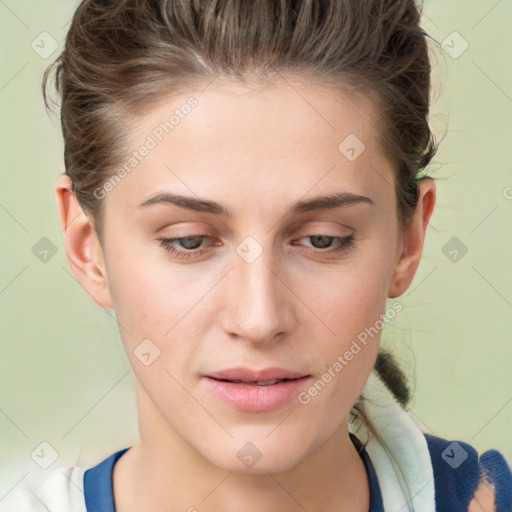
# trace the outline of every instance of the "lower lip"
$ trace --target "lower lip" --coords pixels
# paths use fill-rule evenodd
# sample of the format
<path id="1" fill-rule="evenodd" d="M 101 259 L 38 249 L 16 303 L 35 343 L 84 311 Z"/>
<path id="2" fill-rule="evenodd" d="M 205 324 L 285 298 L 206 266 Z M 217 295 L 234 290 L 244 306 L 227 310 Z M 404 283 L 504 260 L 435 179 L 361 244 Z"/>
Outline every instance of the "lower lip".
<path id="1" fill-rule="evenodd" d="M 217 380 L 209 377 L 204 377 L 209 387 L 216 395 L 224 401 L 242 411 L 259 412 L 272 410 L 280 407 L 284 405 L 300 392 L 311 378 L 309 375 L 301 378 L 277 383 L 272 385 L 262 386 L 256 384 L 238 383 Z"/>

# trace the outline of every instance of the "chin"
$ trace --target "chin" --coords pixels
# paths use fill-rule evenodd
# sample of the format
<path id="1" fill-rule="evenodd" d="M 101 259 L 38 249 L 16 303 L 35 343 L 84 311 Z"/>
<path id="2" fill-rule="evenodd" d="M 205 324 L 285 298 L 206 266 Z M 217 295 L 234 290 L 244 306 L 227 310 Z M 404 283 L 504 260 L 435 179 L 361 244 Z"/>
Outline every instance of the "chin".
<path id="1" fill-rule="evenodd" d="M 272 454 L 267 457 L 263 457 L 252 466 L 246 464 L 242 462 L 236 457 L 227 459 L 223 456 L 218 464 L 214 464 L 223 470 L 243 475 L 265 475 L 269 473 L 274 474 L 287 471 L 291 469 L 299 463 L 300 459 L 296 458 L 298 454 L 284 454 L 280 456 L 276 454 Z"/>
<path id="2" fill-rule="evenodd" d="M 296 442 L 289 438 L 286 443 L 283 438 L 278 436 L 271 440 L 269 438 L 265 439 L 269 432 L 267 429 L 264 434 L 257 439 L 253 437 L 254 441 L 249 441 L 247 437 L 242 441 L 231 440 L 228 445 L 223 446 L 219 443 L 214 451 L 203 455 L 214 465 L 224 470 L 240 474 L 252 475 L 283 472 L 289 470 L 300 462 L 306 455 L 306 443 L 297 436 Z"/>

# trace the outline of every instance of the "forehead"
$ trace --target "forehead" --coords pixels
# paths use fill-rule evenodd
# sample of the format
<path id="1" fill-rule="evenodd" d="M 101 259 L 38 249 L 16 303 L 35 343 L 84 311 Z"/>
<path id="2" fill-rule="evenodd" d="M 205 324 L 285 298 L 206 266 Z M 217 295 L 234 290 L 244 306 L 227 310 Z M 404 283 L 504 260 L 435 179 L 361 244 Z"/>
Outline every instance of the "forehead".
<path id="1" fill-rule="evenodd" d="M 379 147 L 374 106 L 370 99 L 336 92 L 324 86 L 286 81 L 251 87 L 218 79 L 201 90 L 192 90 L 164 98 L 160 105 L 130 124 L 130 151 L 124 163 L 128 162 L 131 152 L 140 153 L 144 146 L 151 148 L 143 151 L 145 156 L 132 159 L 128 175 L 110 194 L 114 200 L 122 194 L 125 202 L 134 208 L 149 194 L 162 189 L 225 201 L 264 196 L 267 201 L 277 199 L 284 203 L 287 195 L 294 199 L 303 195 L 331 192 L 334 186 L 340 190 L 384 198 L 393 192 L 393 170 Z"/>

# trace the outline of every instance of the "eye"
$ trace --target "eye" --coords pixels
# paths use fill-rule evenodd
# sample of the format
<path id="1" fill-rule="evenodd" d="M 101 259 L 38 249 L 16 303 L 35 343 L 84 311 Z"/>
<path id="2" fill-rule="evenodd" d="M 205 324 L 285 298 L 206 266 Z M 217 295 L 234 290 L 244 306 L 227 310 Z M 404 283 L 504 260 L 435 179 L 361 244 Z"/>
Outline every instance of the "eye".
<path id="1" fill-rule="evenodd" d="M 318 255 L 319 254 L 336 254 L 354 248 L 354 234 L 343 237 L 326 235 L 308 235 L 298 240 L 310 239 L 314 246 L 320 246 L 320 249 L 324 249 L 328 246 L 328 250 L 307 250 L 306 252 Z M 330 248 L 333 242 L 337 242 L 334 248 Z"/>
<path id="2" fill-rule="evenodd" d="M 204 233 L 200 235 L 192 235 L 184 237 L 170 238 L 160 238 L 158 239 L 160 243 L 168 252 L 177 257 L 187 259 L 193 256 L 197 256 L 207 251 L 205 249 L 197 250 L 197 249 L 205 239 L 212 238 Z M 177 249 L 177 244 L 181 244 L 185 250 L 181 250 Z"/>
<path id="3" fill-rule="evenodd" d="M 204 241 L 213 238 L 206 234 L 199 234 L 173 238 L 159 238 L 160 245 L 173 256 L 183 259 L 188 259 L 192 257 L 198 257 L 209 250 L 200 248 Z M 298 240 L 310 239 L 314 246 L 319 246 L 318 250 L 306 250 L 305 252 L 315 255 L 332 254 L 337 254 L 350 249 L 354 247 L 354 234 L 343 237 L 324 235 L 307 235 Z M 334 249 L 331 245 L 335 242 Z"/>

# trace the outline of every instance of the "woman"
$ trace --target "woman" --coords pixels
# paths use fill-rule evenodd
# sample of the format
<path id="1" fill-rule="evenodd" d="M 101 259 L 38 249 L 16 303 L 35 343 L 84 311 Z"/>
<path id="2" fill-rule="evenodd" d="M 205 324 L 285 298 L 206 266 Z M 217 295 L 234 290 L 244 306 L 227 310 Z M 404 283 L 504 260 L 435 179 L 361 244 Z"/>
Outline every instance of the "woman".
<path id="1" fill-rule="evenodd" d="M 423 433 L 406 410 L 410 397 L 405 377 L 389 355 L 379 349 L 381 328 L 403 309 L 398 299 L 409 287 L 420 261 L 426 230 L 435 202 L 435 181 L 422 173 L 438 150 L 428 124 L 431 69 L 418 6 L 411 0 L 261 0 L 85 1 L 77 7 L 57 68 L 57 85 L 61 96 L 66 171 L 54 184 L 67 257 L 76 278 L 94 303 L 115 311 L 122 339 L 135 378 L 140 440 L 89 468 L 70 466 L 55 472 L 25 495 L 25 509 L 117 512 L 186 510 L 191 511 L 444 511 L 511 510 L 512 473 L 502 454 L 492 449 L 479 456 L 472 446 Z"/>

